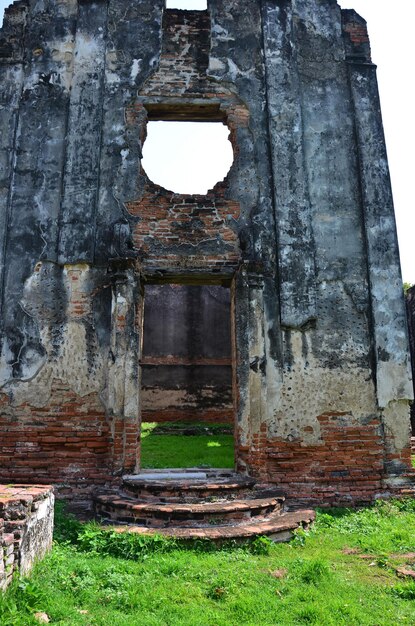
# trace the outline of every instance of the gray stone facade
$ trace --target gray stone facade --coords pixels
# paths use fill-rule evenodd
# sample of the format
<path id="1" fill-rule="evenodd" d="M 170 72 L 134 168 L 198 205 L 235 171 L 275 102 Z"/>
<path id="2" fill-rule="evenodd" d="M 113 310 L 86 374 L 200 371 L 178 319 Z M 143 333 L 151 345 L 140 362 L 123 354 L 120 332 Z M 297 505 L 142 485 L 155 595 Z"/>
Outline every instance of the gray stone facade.
<path id="1" fill-rule="evenodd" d="M 237 470 L 278 485 L 299 501 L 344 503 L 366 501 L 401 488 L 410 478 L 409 402 L 412 392 L 405 313 L 393 208 L 376 79 L 364 20 L 351 10 L 342 11 L 335 0 L 208 0 L 208 12 L 165 10 L 163 0 L 18 0 L 7 10 L 0 36 L 0 292 L 1 296 L 0 393 L 1 428 L 6 435 L 0 447 L 0 479 L 24 480 L 30 469 L 37 482 L 53 482 L 68 493 L 87 493 L 98 484 L 112 485 L 125 472 L 136 472 L 140 462 L 141 376 L 140 355 L 143 304 L 147 284 L 225 285 L 231 292 L 233 393 Z M 235 158 L 227 177 L 205 196 L 178 195 L 152 184 L 139 164 L 148 120 L 216 121 L 228 125 Z"/>

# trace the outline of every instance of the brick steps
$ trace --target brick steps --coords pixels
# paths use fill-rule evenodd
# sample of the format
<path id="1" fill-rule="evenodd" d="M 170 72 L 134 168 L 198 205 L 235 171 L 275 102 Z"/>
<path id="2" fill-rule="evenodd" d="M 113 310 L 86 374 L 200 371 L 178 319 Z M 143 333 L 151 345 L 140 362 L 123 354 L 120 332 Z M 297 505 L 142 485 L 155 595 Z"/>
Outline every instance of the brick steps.
<path id="1" fill-rule="evenodd" d="M 215 502 L 191 503 L 145 503 L 130 499 L 123 499 L 116 495 L 98 496 L 95 501 L 96 512 L 107 521 L 114 520 L 123 523 L 142 524 L 147 526 L 160 528 L 175 524 L 182 526 L 191 525 L 195 523 L 208 525 L 214 523 L 231 524 L 235 522 L 269 514 L 281 509 L 283 498 L 257 498 Z"/>
<path id="2" fill-rule="evenodd" d="M 240 540 L 245 540 L 260 536 L 267 536 L 272 540 L 281 542 L 290 540 L 293 536 L 294 531 L 299 528 L 308 528 L 315 518 L 315 512 L 311 509 L 289 513 L 276 513 L 266 519 L 244 524 L 228 526 L 194 527 L 190 528 L 176 527 L 157 529 L 139 526 L 116 527 L 112 529 L 119 533 L 126 532 L 137 533 L 143 535 L 159 534 L 184 540 L 209 539 L 213 541 Z"/>
<path id="3" fill-rule="evenodd" d="M 208 500 L 222 497 L 231 498 L 241 497 L 245 494 L 250 493 L 256 482 L 251 478 L 237 474 L 231 470 L 212 470 L 204 471 L 197 468 L 191 468 L 187 470 L 161 470 L 144 471 L 134 476 L 124 476 L 123 481 L 123 492 L 129 496 L 162 502 L 192 502 L 196 503 L 201 499 Z"/>
<path id="4" fill-rule="evenodd" d="M 267 535 L 278 541 L 290 540 L 294 530 L 300 526 L 308 526 L 314 519 L 314 512 L 309 510 L 283 513 L 284 496 L 273 488 L 263 485 L 256 485 L 254 480 L 227 470 L 203 470 L 192 468 L 188 470 L 165 470 L 141 472 L 137 475 L 124 477 L 122 491 L 115 493 L 97 494 L 94 503 L 96 516 L 105 524 L 116 525 L 117 532 L 132 532 L 146 535 L 158 533 L 183 539 L 207 538 L 217 541 L 229 539 L 247 539 L 260 535 Z"/>

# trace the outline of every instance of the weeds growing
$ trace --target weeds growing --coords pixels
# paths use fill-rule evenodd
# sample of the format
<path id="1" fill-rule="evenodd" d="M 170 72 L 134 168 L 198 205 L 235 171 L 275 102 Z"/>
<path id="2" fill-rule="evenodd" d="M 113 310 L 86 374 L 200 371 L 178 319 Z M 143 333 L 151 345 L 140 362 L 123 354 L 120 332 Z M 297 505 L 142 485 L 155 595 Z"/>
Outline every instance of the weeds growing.
<path id="1" fill-rule="evenodd" d="M 400 578 L 397 571 L 402 566 L 415 570 L 415 501 L 407 500 L 399 502 L 379 502 L 373 507 L 356 511 L 350 510 L 320 511 L 314 528 L 307 532 L 301 531 L 290 544 L 274 544 L 263 536 L 244 546 L 230 544 L 218 547 L 206 541 L 195 542 L 191 547 L 160 537 L 142 537 L 103 529 L 95 524 L 83 524 L 57 507 L 54 550 L 35 569 L 30 578 L 17 579 L 0 600 L 0 625 L 5 626 L 29 626 L 39 623 L 34 616 L 38 612 L 47 613 L 51 623 L 66 626 L 298 626 L 305 624 L 324 626 L 389 626 L 393 624 L 415 625 L 415 583 L 410 577 Z"/>

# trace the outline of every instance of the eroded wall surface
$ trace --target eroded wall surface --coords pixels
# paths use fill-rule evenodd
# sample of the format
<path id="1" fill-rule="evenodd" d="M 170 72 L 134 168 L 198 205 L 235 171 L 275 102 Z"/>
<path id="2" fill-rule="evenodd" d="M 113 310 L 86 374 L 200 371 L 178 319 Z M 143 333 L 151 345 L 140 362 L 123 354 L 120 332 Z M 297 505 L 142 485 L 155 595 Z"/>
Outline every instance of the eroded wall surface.
<path id="1" fill-rule="evenodd" d="M 12 581 L 14 575 L 27 575 L 35 563 L 41 559 L 52 547 L 52 540 L 54 520 L 54 499 L 53 488 L 42 485 L 2 485 L 0 489 L 0 591 L 5 590 Z"/>
<path id="2" fill-rule="evenodd" d="M 85 493 L 139 467 L 143 285 L 157 283 L 226 285 L 232 291 L 233 373 L 237 468 L 283 487 L 296 501 L 360 502 L 401 489 L 411 478 L 408 400 L 412 397 L 405 316 L 392 201 L 376 81 L 365 21 L 352 10 L 342 11 L 334 0 L 210 0 L 208 11 L 164 10 L 163 0 L 19 0 L 8 9 L 0 38 L 0 272 L 1 306 L 0 407 L 3 436 L 0 451 L 0 480 L 54 482 L 66 493 Z M 214 121 L 228 125 L 235 160 L 227 176 L 204 196 L 176 194 L 151 183 L 140 164 L 148 119 Z"/>

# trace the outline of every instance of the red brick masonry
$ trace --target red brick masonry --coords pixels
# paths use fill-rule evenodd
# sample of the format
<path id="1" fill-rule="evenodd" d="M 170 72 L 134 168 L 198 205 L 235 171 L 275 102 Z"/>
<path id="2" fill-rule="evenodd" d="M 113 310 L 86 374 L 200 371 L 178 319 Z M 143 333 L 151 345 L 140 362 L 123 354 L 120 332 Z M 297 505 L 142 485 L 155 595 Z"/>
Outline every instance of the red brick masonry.
<path id="1" fill-rule="evenodd" d="M 280 439 L 272 439 L 267 436 L 267 426 L 263 423 L 260 434 L 254 435 L 252 448 L 241 446 L 237 458 L 245 460 L 255 470 L 253 475 L 267 482 L 274 483 L 286 494 L 287 500 L 293 501 L 299 506 L 305 503 L 313 505 L 329 505 L 367 504 L 373 501 L 375 494 L 391 493 L 384 483 L 385 474 L 384 470 L 385 462 L 396 460 L 385 452 L 380 421 L 376 419 L 365 425 L 359 424 L 345 424 L 344 414 L 329 414 L 319 416 L 322 444 L 312 445 L 301 444 L 297 441 L 288 442 Z M 409 446 L 398 460 L 410 467 L 410 450 Z"/>
<path id="2" fill-rule="evenodd" d="M 35 407 L 27 405 L 14 408 L 10 406 L 6 395 L 0 396 L 0 408 L 2 419 L 2 445 L 0 453 L 0 480 L 6 481 L 25 482 L 32 479 L 38 483 L 53 483 L 61 486 L 64 492 L 66 483 L 81 489 L 86 482 L 102 485 L 109 478 L 112 441 L 109 421 L 105 416 L 105 412 L 96 394 L 91 394 L 82 398 L 58 381 L 53 382 L 51 400 L 46 407 Z"/>

